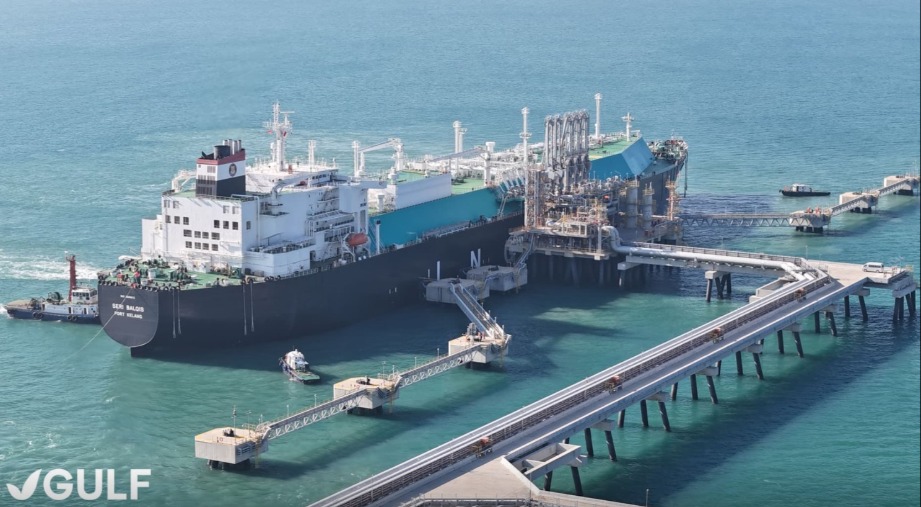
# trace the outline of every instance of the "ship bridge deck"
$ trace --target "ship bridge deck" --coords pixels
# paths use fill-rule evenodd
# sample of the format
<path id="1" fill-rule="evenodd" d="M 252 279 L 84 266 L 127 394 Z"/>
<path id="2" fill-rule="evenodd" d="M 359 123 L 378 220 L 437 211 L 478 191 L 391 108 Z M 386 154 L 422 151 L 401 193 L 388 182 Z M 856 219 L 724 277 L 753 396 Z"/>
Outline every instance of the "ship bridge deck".
<path id="1" fill-rule="evenodd" d="M 598 146 L 592 147 L 589 151 L 589 160 L 595 160 L 601 158 L 619 154 L 625 150 L 637 140 L 637 138 L 629 139 L 623 137 L 612 141 L 608 141 Z"/>
<path id="2" fill-rule="evenodd" d="M 137 283 L 141 287 L 155 287 L 161 289 L 173 288 L 188 289 L 195 289 L 222 286 L 239 285 L 243 282 L 238 275 L 230 275 L 226 273 L 189 271 L 183 272 L 177 267 L 164 263 L 160 263 L 153 261 L 133 261 L 132 264 L 121 264 L 109 273 L 101 274 L 99 279 L 100 283 L 127 284 Z M 134 276 L 137 271 L 139 278 Z"/>

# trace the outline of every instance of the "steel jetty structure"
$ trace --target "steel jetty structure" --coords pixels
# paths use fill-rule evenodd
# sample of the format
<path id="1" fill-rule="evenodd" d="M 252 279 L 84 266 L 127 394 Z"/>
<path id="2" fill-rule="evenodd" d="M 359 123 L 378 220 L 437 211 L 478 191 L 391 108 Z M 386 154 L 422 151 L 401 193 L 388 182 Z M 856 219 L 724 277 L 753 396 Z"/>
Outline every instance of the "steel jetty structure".
<path id="1" fill-rule="evenodd" d="M 494 319 L 488 317 L 483 319 L 474 316 L 466 333 L 448 343 L 448 353 L 412 368 L 372 377 L 368 376 L 345 379 L 336 383 L 333 392 L 333 398 L 275 420 L 256 424 L 244 424 L 242 428 L 230 427 L 215 428 L 195 436 L 195 457 L 205 459 L 212 468 L 247 469 L 263 454 L 269 450 L 269 441 L 342 413 L 382 413 L 384 404 L 391 404 L 399 397 L 400 389 L 462 365 L 487 365 L 505 357 L 511 338 Z M 486 313 L 476 302 L 472 303 L 482 313 Z M 485 333 L 474 331 L 479 328 L 486 329 Z"/>
<path id="2" fill-rule="evenodd" d="M 861 299 L 873 288 L 893 291 L 898 316 L 907 297 L 911 318 L 916 315 L 915 291 L 917 287 L 909 271 L 894 269 L 883 273 L 867 272 L 859 265 L 808 260 L 800 258 L 753 253 L 634 243 L 620 243 L 612 239 L 610 247 L 631 258 L 635 264 L 670 265 L 727 272 L 760 273 L 781 277 L 759 289 L 747 305 L 579 381 L 555 393 L 316 502 L 311 507 L 347 507 L 401 505 L 493 505 L 489 499 L 502 498 L 507 505 L 592 505 L 592 499 L 566 499 L 538 489 L 532 482 L 544 477 L 544 487 L 549 490 L 554 469 L 570 467 L 578 496 L 583 494 L 578 469 L 582 462 L 582 447 L 568 443 L 570 437 L 584 432 L 587 454 L 592 455 L 591 429 L 604 431 L 610 460 L 617 460 L 611 431 L 615 423 L 622 427 L 625 409 L 639 403 L 644 426 L 648 426 L 647 401 L 658 401 L 664 429 L 670 431 L 665 400 L 676 398 L 678 381 L 690 379 L 692 399 L 698 400 L 696 376 L 706 376 L 712 403 L 718 403 L 712 376 L 718 375 L 722 359 L 734 356 L 742 376 L 741 354 L 751 353 L 759 379 L 764 378 L 760 363 L 764 337 L 777 333 L 779 353 L 783 353 L 782 331 L 792 331 L 801 357 L 799 322 L 810 315 L 834 311 L 838 300 L 857 294 Z M 837 334 L 832 320 L 832 334 Z"/>
<path id="3" fill-rule="evenodd" d="M 781 226 L 794 227 L 796 231 L 811 233 L 822 233 L 826 227 L 830 226 L 832 218 L 846 212 L 867 214 L 872 213 L 873 208 L 878 206 L 880 197 L 889 195 L 916 196 L 921 180 L 917 174 L 904 173 L 885 177 L 882 187 L 870 190 L 847 192 L 840 194 L 837 205 L 829 207 L 811 207 L 790 213 L 733 213 L 711 214 L 684 214 L 679 217 L 682 226 L 714 226 L 719 227 L 758 226 L 777 227 Z"/>
<path id="4" fill-rule="evenodd" d="M 142 255 L 126 259 L 113 270 L 99 275 L 100 314 L 106 334 L 138 355 L 160 354 L 178 350 L 261 342 L 307 335 L 337 327 L 422 299 L 422 282 L 437 270 L 449 277 L 480 263 L 499 263 L 504 257 L 509 230 L 523 225 L 522 200 L 526 178 L 525 163 L 544 158 L 543 144 L 527 144 L 527 109 L 523 110 L 523 143 L 509 150 L 497 151 L 494 142 L 464 150 L 462 124 L 455 122 L 455 151 L 450 155 L 410 160 L 404 156 L 402 140 L 394 138 L 365 147 L 353 142 L 355 164 L 352 175 L 341 175 L 338 166 L 317 160 L 312 140 L 305 160 L 286 158 L 286 145 L 293 125 L 277 103 L 267 127 L 274 136 L 270 159 L 249 164 L 241 140 L 224 140 L 210 153 L 201 153 L 194 171 L 181 171 L 162 195 L 161 211 L 156 217 L 142 220 Z M 613 190 L 630 183 L 656 189 L 675 179 L 686 163 L 687 145 L 680 139 L 648 143 L 631 127 L 629 114 L 626 133 L 601 135 L 600 122 L 586 145 L 594 161 L 584 160 L 583 168 L 596 167 L 596 176 Z M 365 153 L 381 149 L 393 150 L 395 163 L 390 169 L 371 175 L 365 166 Z M 577 125 L 588 139 L 586 113 Z M 563 125 L 559 116 L 547 118 L 547 124 Z M 568 133 L 554 130 L 558 141 Z"/>

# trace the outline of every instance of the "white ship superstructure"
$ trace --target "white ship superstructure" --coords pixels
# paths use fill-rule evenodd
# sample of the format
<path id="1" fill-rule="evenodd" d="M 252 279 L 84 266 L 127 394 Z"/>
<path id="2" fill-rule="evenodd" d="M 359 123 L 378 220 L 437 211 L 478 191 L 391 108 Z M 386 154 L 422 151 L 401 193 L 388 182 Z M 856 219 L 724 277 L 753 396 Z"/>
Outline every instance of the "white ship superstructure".
<path id="1" fill-rule="evenodd" d="M 163 194 L 161 215 L 142 221 L 142 257 L 180 265 L 190 271 L 239 273 L 270 277 L 284 276 L 317 268 L 325 263 L 354 261 L 367 252 L 362 245 L 367 240 L 364 234 L 368 221 L 366 185 L 338 179 L 336 167 L 314 164 L 312 144 L 307 164 L 285 161 L 285 141 L 291 125 L 287 118 L 279 120 L 279 108 L 276 103 L 272 127 L 276 135 L 272 148 L 272 160 L 249 168 L 246 163 L 246 153 L 240 140 L 225 140 L 210 154 L 204 154 L 197 160 L 195 172 L 183 171 L 175 178 L 171 189 Z M 195 189 L 187 187 L 193 180 Z"/>

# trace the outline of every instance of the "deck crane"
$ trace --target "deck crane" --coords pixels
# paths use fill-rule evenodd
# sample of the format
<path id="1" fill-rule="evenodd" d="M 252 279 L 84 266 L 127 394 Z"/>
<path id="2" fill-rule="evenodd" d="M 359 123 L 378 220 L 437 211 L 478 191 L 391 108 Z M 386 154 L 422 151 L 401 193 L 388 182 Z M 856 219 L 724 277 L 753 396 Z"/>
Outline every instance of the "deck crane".
<path id="1" fill-rule="evenodd" d="M 402 141 L 398 138 L 391 138 L 386 141 L 382 142 L 362 148 L 358 141 L 353 141 L 352 145 L 354 153 L 354 162 L 355 160 L 354 172 L 355 176 L 360 178 L 365 176 L 365 154 L 369 152 L 375 151 L 392 147 L 394 150 L 394 156 L 395 164 L 390 176 L 394 180 L 397 173 L 403 170 L 404 161 L 403 146 Z"/>
<path id="2" fill-rule="evenodd" d="M 461 159 L 467 159 L 475 157 L 480 157 L 483 161 L 483 174 L 484 184 L 488 183 L 490 176 L 489 164 L 490 160 L 490 151 L 480 146 L 476 146 L 469 149 L 433 158 L 425 158 L 423 162 L 425 170 L 428 172 L 431 164 L 448 161 L 449 166 L 452 171 L 452 177 L 455 177 L 454 173 L 459 170 L 458 164 Z"/>
<path id="3" fill-rule="evenodd" d="M 468 149 L 463 151 L 424 160 L 427 163 L 431 163 L 460 158 L 469 158 L 487 152 L 484 148 L 476 145 L 474 148 Z"/>

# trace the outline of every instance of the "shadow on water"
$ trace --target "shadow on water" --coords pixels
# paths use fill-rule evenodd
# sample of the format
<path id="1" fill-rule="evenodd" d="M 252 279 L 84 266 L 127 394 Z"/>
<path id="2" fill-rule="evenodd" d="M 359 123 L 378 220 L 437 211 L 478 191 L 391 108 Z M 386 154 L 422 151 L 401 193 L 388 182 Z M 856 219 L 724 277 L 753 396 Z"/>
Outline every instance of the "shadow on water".
<path id="1" fill-rule="evenodd" d="M 266 344 L 225 349 L 199 349 L 164 352 L 150 357 L 145 356 L 134 360 L 160 361 L 210 367 L 220 367 L 234 369 L 243 369 L 261 371 L 273 371 L 279 369 L 278 359 L 294 347 L 284 345 L 282 342 L 277 342 L 266 348 Z"/>
<path id="2" fill-rule="evenodd" d="M 715 415 L 704 421 L 695 421 L 692 434 L 667 435 L 661 449 L 651 451 L 652 457 L 643 455 L 630 459 L 620 458 L 616 466 L 617 484 L 656 484 L 649 502 L 660 504 L 667 498 L 699 480 L 711 470 L 753 447 L 792 420 L 807 413 L 815 407 L 809 401 L 829 398 L 866 376 L 871 375 L 886 362 L 912 346 L 918 339 L 918 327 L 913 321 L 907 320 L 893 335 L 883 332 L 888 338 L 849 340 L 845 332 L 834 346 L 838 349 L 822 358 L 761 385 L 770 387 L 745 398 L 732 400 L 732 415 Z M 638 493 L 634 497 L 609 480 L 599 481 L 586 482 L 585 488 L 588 496 L 615 499 L 623 502 L 641 504 L 645 501 L 640 492 L 641 488 L 630 488 Z M 639 424 L 638 404 L 628 410 L 627 423 L 622 431 L 644 431 Z M 735 379 L 734 359 L 724 360 L 723 376 Z M 657 430 L 658 411 L 654 404 L 649 408 L 651 428 Z M 709 403 L 706 384 L 702 384 L 700 403 Z M 746 380 L 757 382 L 752 376 L 750 363 L 746 363 Z M 790 394 L 808 402 L 790 403 Z M 687 384 L 681 386 L 683 396 L 689 396 Z M 663 471 L 667 471 L 668 481 L 659 480 Z M 874 323 L 879 326 L 887 326 L 885 319 Z M 605 459 L 603 452 L 593 459 Z"/>
<path id="3" fill-rule="evenodd" d="M 321 371 L 323 366 L 392 354 L 418 354 L 420 358 L 432 359 L 437 353 L 446 354 L 448 341 L 463 334 L 469 322 L 457 306 L 420 301 L 383 316 L 374 317 L 345 327 L 309 336 L 223 349 L 207 349 L 166 352 L 145 359 L 194 365 L 263 371 L 278 370 L 278 359 L 295 347 L 304 352 L 312 366 Z M 525 319 L 527 323 L 547 334 L 559 336 L 568 333 L 607 336 L 611 330 L 593 325 L 589 322 L 548 322 Z M 566 308 L 572 310 L 591 310 L 617 297 L 618 291 L 610 291 L 608 298 L 571 298 L 565 301 Z M 528 298 L 529 294 L 523 290 L 521 294 L 495 295 L 493 299 L 510 298 Z M 513 326 L 505 329 L 515 337 L 521 334 Z M 549 300 L 546 305 L 534 306 L 538 312 L 549 308 Z M 488 298 L 483 305 L 490 312 L 493 305 Z M 503 317 L 500 311 L 495 314 L 499 323 L 503 325 Z M 663 294 L 669 293 L 667 288 L 661 288 Z"/>

